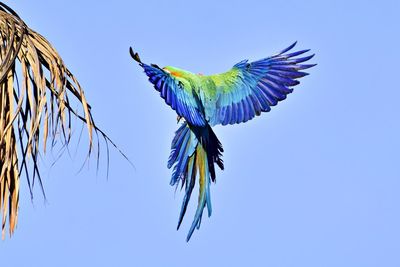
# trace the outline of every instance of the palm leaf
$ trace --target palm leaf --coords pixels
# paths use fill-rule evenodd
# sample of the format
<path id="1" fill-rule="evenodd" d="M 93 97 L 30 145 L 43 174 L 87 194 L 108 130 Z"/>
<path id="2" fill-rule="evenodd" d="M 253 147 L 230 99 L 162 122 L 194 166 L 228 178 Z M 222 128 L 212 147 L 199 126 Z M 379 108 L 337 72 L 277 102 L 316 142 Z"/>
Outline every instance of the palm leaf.
<path id="1" fill-rule="evenodd" d="M 107 142 L 114 144 L 101 130 L 96 127 L 92 117 L 90 106 L 79 83 L 68 69 L 59 55 L 49 42 L 41 35 L 28 27 L 24 22 L 12 9 L 0 2 L 0 145 L 0 210 L 2 225 L 2 236 L 4 240 L 7 221 L 10 235 L 14 232 L 17 221 L 20 178 L 24 171 L 32 197 L 32 187 L 37 179 L 43 189 L 38 163 L 41 152 L 45 153 L 47 144 L 51 142 L 52 146 L 58 141 L 63 147 L 67 147 L 71 139 L 73 119 L 76 118 L 86 124 L 89 142 L 88 147 L 89 157 L 93 151 L 94 136 L 102 135 Z M 97 137 L 97 147 L 99 142 Z"/>

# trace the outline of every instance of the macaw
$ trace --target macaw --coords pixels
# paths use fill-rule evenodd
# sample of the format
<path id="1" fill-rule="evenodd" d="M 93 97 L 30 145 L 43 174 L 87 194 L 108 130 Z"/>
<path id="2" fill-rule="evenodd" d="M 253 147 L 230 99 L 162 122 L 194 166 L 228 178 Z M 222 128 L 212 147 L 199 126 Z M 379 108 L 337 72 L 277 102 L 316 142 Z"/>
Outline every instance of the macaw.
<path id="1" fill-rule="evenodd" d="M 197 209 L 186 240 L 189 241 L 195 229 L 200 227 L 203 211 L 207 206 L 208 218 L 212 212 L 210 192 L 210 181 L 215 182 L 216 178 L 214 163 L 223 171 L 224 167 L 222 157 L 223 148 L 211 126 L 244 123 L 265 112 L 269 112 L 279 101 L 283 100 L 293 91 L 292 87 L 300 83 L 297 79 L 309 74 L 303 71 L 317 64 L 299 64 L 311 59 L 315 54 L 302 57 L 296 57 L 310 51 L 304 50 L 288 53 L 296 44 L 296 42 L 273 56 L 252 62 L 244 60 L 234 65 L 232 69 L 224 73 L 212 75 L 196 74 L 185 70 L 170 66 L 162 68 L 154 64 L 149 65 L 142 62 L 138 54 L 130 47 L 130 53 L 132 57 L 143 69 L 149 80 L 165 101 L 178 115 L 178 121 L 183 118 L 183 122 L 176 132 L 171 144 L 171 152 L 168 162 L 168 168 L 174 167 L 170 184 L 177 187 L 181 181 L 181 188 L 186 187 L 177 227 L 179 230 L 197 179 L 199 183 L 199 193 Z"/>

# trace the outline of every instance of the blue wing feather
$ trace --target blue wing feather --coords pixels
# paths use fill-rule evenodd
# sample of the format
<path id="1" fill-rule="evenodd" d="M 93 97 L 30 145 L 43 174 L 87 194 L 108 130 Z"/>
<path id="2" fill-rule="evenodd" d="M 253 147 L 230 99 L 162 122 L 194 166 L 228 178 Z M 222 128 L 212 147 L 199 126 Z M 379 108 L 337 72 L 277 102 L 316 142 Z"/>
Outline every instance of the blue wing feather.
<path id="1" fill-rule="evenodd" d="M 315 54 L 307 56 L 296 58 L 298 56 L 309 52 L 309 49 L 288 53 L 296 44 L 296 42 L 291 45 L 277 54 L 273 56 L 249 63 L 248 60 L 243 60 L 236 64 L 230 72 L 237 73 L 234 82 L 228 82 L 219 89 L 215 115 L 205 114 L 210 118 L 209 120 L 212 125 L 220 124 L 225 125 L 245 122 L 257 116 L 262 112 L 267 112 L 271 110 L 271 106 L 277 105 L 279 101 L 286 99 L 287 95 L 293 91 L 293 87 L 299 84 L 298 79 L 309 74 L 300 70 L 309 69 L 317 64 L 298 64 L 310 60 Z M 218 75 L 211 75 L 215 80 Z"/>
<path id="2" fill-rule="evenodd" d="M 149 78 L 149 81 L 153 84 L 155 89 L 160 92 L 160 95 L 171 108 L 175 110 L 177 114 L 183 117 L 190 123 L 197 126 L 205 126 L 207 123 L 204 116 L 204 113 L 201 108 L 201 105 L 197 99 L 194 91 L 186 88 L 182 88 L 175 79 L 167 72 L 161 69 L 156 66 L 140 63 L 146 74 Z"/>

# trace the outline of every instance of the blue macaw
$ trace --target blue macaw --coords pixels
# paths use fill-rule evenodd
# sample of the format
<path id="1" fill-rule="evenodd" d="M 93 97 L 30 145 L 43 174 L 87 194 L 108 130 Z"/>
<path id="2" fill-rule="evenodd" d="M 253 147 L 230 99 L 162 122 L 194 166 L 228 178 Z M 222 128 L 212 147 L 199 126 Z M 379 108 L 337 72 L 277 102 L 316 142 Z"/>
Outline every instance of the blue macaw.
<path id="1" fill-rule="evenodd" d="M 162 68 L 154 64 L 149 65 L 142 62 L 138 54 L 130 48 L 130 53 L 134 60 L 138 62 L 154 87 L 165 101 L 178 115 L 178 121 L 183 118 L 183 122 L 175 134 L 171 147 L 171 152 L 168 162 L 168 168 L 174 167 L 170 184 L 185 187 L 185 193 L 179 217 L 177 229 L 179 229 L 197 179 L 199 183 L 199 195 L 197 209 L 187 237 L 187 242 L 191 237 L 195 228 L 199 229 L 204 209 L 207 205 L 208 217 L 212 212 L 210 190 L 210 182 L 216 179 L 214 163 L 222 170 L 224 169 L 222 157 L 223 147 L 211 127 L 219 124 L 224 125 L 241 123 L 250 120 L 264 112 L 269 112 L 271 108 L 293 91 L 292 87 L 299 84 L 298 79 L 309 74 L 301 70 L 311 68 L 317 64 L 300 64 L 311 59 L 314 54 L 303 57 L 297 57 L 309 51 L 304 50 L 288 53 L 297 44 L 295 43 L 273 56 L 252 62 L 244 60 L 234 65 L 232 69 L 222 74 L 210 75 L 205 76 L 170 66 Z"/>

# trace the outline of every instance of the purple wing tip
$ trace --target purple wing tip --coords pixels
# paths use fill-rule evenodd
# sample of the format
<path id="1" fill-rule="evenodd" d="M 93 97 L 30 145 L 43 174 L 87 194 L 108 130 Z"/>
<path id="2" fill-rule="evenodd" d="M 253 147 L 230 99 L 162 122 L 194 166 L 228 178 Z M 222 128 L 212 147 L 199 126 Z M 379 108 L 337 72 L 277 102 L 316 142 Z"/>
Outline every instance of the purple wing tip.
<path id="1" fill-rule="evenodd" d="M 281 51 L 279 54 L 283 54 L 289 51 L 293 48 L 294 48 L 297 43 L 297 41 L 296 41 L 288 47 Z"/>

